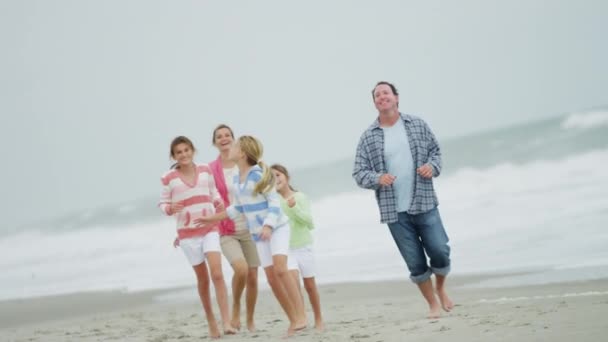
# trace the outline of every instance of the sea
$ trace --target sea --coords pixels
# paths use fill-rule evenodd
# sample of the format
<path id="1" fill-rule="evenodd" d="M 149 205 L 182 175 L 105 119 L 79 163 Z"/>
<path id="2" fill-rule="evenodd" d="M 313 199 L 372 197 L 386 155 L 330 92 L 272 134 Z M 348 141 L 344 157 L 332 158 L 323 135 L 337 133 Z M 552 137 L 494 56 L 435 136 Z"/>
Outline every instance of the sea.
<path id="1" fill-rule="evenodd" d="M 453 275 L 481 275 L 478 286 L 512 286 L 567 281 L 578 281 L 608 277 L 608 108 L 599 108 L 448 139 L 439 138 L 443 156 L 443 172 L 435 181 L 440 213 L 450 240 Z M 78 212 L 46 221 L 0 231 L 0 300 L 106 290 L 133 292 L 154 289 L 184 289 L 179 292 L 170 292 L 164 299 L 196 297 L 194 273 L 179 249 L 171 246 L 175 235 L 174 221 L 162 215 L 156 206 L 159 198 L 151 196 L 124 203 Z M 392 280 L 408 281 L 408 272 L 386 226 L 379 222 L 379 214 L 372 191 L 358 188 L 352 178 L 352 157 L 325 164 L 292 170 L 292 183 L 312 199 L 312 208 L 315 222 L 314 245 L 318 273 L 316 279 L 319 284 Z M 232 272 L 224 259 L 224 272 L 228 285 Z"/>

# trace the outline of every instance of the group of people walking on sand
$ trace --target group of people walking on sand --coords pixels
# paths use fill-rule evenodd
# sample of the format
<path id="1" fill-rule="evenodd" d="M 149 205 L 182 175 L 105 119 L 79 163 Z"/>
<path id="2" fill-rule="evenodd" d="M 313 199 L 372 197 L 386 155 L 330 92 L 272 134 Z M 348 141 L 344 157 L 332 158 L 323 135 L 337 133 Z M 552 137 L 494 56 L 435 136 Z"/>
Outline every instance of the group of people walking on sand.
<path id="1" fill-rule="evenodd" d="M 177 235 L 173 245 L 182 250 L 196 273 L 198 291 L 208 324 L 210 337 L 218 338 L 223 334 L 236 334 L 241 328 L 241 298 L 245 292 L 246 329 L 255 331 L 254 317 L 258 290 L 258 267 L 262 267 L 271 290 L 289 320 L 287 337 L 309 326 L 301 286 L 300 277 L 314 313 L 314 328 L 321 333 L 325 328 L 317 286 L 312 231 L 314 227 L 310 204 L 306 195 L 292 186 L 287 168 L 279 164 L 268 165 L 262 161 L 263 146 L 256 137 L 246 135 L 236 138 L 230 126 L 222 124 L 213 129 L 212 142 L 219 152 L 219 156 L 208 164 L 194 163 L 195 146 L 189 138 L 179 135 L 170 144 L 170 156 L 176 163 L 161 177 L 162 189 L 159 206 L 164 214 L 176 217 Z M 431 179 L 441 173 L 441 153 L 435 137 L 429 127 L 422 119 L 398 112 L 399 95 L 395 86 L 387 82 L 378 82 L 371 92 L 379 116 L 362 135 L 357 148 L 352 176 L 360 187 L 375 190 L 382 223 L 386 223 L 409 270 L 411 280 L 417 284 L 430 309 L 429 318 L 439 317 L 441 309 L 449 312 L 454 307 L 445 290 L 445 279 L 450 270 L 450 246 L 437 208 L 438 203 Z M 232 287 L 232 312 L 228 303 L 228 292 L 222 270 L 222 253 L 233 269 Z M 221 317 L 221 328 L 213 313 L 210 292 L 211 281 L 214 287 Z M 435 274 L 435 285 L 430 279 Z"/>

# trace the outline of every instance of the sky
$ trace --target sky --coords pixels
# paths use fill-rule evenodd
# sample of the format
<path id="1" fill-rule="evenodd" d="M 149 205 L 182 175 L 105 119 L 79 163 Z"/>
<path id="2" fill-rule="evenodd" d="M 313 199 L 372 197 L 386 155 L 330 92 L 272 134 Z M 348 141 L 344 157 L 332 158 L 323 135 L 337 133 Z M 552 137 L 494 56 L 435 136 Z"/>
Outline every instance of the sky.
<path id="1" fill-rule="evenodd" d="M 352 157 L 360 134 L 376 117 L 370 91 L 377 80 L 393 81 L 400 91 L 400 110 L 423 117 L 429 123 L 439 140 L 608 104 L 608 45 L 604 36 L 608 30 L 608 1 L 305 1 L 64 1 L 4 1 L 0 2 L 0 152 L 3 157 L 0 177 L 4 181 L 0 230 L 78 210 L 124 202 L 159 193 L 159 177 L 170 165 L 168 145 L 179 134 L 192 138 L 198 150 L 197 160 L 204 162 L 217 157 L 211 142 L 212 129 L 221 122 L 231 125 L 237 135 L 252 134 L 260 138 L 265 147 L 265 161 L 282 163 L 293 169 Z"/>

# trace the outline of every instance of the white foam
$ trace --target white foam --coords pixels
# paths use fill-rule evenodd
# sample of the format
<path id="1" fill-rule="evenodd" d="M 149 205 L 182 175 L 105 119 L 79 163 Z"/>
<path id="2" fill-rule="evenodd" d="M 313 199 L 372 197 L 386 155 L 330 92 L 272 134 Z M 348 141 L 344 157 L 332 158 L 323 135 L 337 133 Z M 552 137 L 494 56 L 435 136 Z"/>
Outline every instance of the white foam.
<path id="1" fill-rule="evenodd" d="M 569 115 L 566 119 L 562 121 L 561 126 L 562 129 L 586 129 L 599 127 L 604 126 L 608 126 L 608 111 L 589 111 L 591 112 L 577 113 Z"/>
<path id="2" fill-rule="evenodd" d="M 522 165 L 506 163 L 485 169 L 463 169 L 447 177 L 439 177 L 436 182 L 442 218 L 451 240 L 453 273 L 463 274 L 528 269 L 568 269 L 582 264 L 600 268 L 608 263 L 608 209 L 608 178 L 604 175 L 608 166 L 608 150 L 599 150 L 555 161 L 538 161 Z M 174 221 L 168 217 L 155 222 L 134 224 L 117 227 L 104 227 L 66 232 L 27 233 L 0 238 L 0 285 L 0 299 L 23 297 L 92 290 L 121 289 L 127 291 L 195 285 L 195 279 L 191 268 L 180 251 L 171 246 L 175 233 Z M 314 246 L 318 268 L 317 281 L 321 283 L 351 281 L 371 281 L 383 279 L 407 279 L 408 272 L 386 225 L 381 224 L 373 192 L 362 190 L 350 193 L 339 194 L 314 202 L 312 207 L 316 225 Z M 560 273 L 561 281 L 586 275 L 568 271 Z M 224 274 L 228 283 L 231 276 L 231 268 L 224 262 Z M 266 282 L 260 271 L 261 286 Z"/>
<path id="3" fill-rule="evenodd" d="M 602 171 L 608 169 L 608 149 L 555 161 L 539 161 L 522 165 L 506 163 L 486 169 L 463 169 L 448 177 L 437 179 L 436 186 L 441 205 L 440 210 L 447 232 L 451 239 L 453 267 L 455 273 L 473 273 L 535 268 L 547 269 L 577 264 L 582 260 L 595 265 L 608 265 L 608 236 L 605 232 L 608 215 L 607 206 L 608 180 Z M 408 273 L 386 226 L 379 223 L 378 212 L 372 191 L 361 191 L 331 197 L 315 203 L 313 207 L 317 223 L 316 250 L 320 262 L 319 279 L 345 281 L 396 278 L 407 278 Z"/>
<path id="4" fill-rule="evenodd" d="M 608 291 L 589 291 L 587 292 L 571 293 L 557 294 L 534 296 L 506 297 L 504 297 L 493 299 L 480 299 L 479 302 L 482 303 L 489 303 L 491 304 L 498 303 L 496 304 L 505 303 L 523 301 L 537 300 L 552 299 L 556 299 L 578 297 L 601 296 L 608 296 Z"/>

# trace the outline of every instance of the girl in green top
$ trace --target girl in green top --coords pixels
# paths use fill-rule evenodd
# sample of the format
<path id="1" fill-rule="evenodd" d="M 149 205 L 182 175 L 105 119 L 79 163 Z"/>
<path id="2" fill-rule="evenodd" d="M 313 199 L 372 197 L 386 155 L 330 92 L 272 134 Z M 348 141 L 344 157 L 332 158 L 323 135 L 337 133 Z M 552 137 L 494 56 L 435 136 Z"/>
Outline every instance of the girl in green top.
<path id="1" fill-rule="evenodd" d="M 302 193 L 295 190 L 289 183 L 290 178 L 287 170 L 283 165 L 275 164 L 271 166 L 276 182 L 275 186 L 277 191 L 281 196 L 281 209 L 289 218 L 289 224 L 291 228 L 290 249 L 290 253 L 289 258 L 294 258 L 298 266 L 297 270 L 292 271 L 298 285 L 300 284 L 299 279 L 298 270 L 302 275 L 304 286 L 308 294 L 315 318 L 315 327 L 317 331 L 324 331 L 324 325 L 321 313 L 319 293 L 315 281 L 315 262 L 312 247 L 313 238 L 311 232 L 314 227 L 310 208 L 310 204 L 306 196 Z"/>

